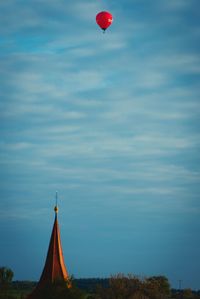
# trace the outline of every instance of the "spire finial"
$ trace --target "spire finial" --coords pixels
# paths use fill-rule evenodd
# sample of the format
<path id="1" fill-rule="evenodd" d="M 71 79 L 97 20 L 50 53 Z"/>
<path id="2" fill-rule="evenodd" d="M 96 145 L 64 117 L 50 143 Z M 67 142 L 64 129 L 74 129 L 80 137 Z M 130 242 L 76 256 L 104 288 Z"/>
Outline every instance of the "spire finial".
<path id="1" fill-rule="evenodd" d="M 54 210 L 57 215 L 58 212 L 58 192 L 56 190 L 56 204 Z"/>

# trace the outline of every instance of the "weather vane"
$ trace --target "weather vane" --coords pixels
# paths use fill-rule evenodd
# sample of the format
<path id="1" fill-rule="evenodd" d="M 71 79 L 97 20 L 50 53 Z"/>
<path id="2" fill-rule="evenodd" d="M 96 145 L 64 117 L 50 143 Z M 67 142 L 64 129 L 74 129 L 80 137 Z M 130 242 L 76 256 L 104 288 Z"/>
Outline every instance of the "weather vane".
<path id="1" fill-rule="evenodd" d="M 58 212 L 58 192 L 56 190 L 56 204 L 54 210 L 57 215 Z"/>

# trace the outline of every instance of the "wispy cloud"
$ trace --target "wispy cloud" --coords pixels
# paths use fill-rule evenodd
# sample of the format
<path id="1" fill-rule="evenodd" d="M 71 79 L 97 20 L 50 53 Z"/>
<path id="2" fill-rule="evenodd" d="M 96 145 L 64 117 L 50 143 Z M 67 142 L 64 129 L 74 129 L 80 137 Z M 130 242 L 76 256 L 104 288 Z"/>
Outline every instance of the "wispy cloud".
<path id="1" fill-rule="evenodd" d="M 162 6 L 162 9 L 174 10 L 176 11 L 182 9 L 186 9 L 195 3 L 194 2 L 193 0 L 189 2 L 186 0 L 177 0 L 173 1 L 169 1 L 160 6 L 161 8 Z"/>

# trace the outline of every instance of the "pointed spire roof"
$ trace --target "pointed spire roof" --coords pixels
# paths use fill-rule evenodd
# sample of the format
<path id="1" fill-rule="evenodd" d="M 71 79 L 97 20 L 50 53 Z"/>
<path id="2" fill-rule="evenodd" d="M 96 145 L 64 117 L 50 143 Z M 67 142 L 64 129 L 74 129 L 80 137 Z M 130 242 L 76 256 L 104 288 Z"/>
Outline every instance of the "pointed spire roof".
<path id="1" fill-rule="evenodd" d="M 56 193 L 56 205 L 54 209 L 55 213 L 55 218 L 51 236 L 48 250 L 46 260 L 42 274 L 38 283 L 35 290 L 28 297 L 28 299 L 35 299 L 40 289 L 42 289 L 46 284 L 51 283 L 52 283 L 57 280 L 62 280 L 67 282 L 69 280 L 69 276 L 65 265 L 64 258 L 62 250 L 61 240 L 59 227 L 57 213 L 58 215 L 57 195 Z"/>
<path id="2" fill-rule="evenodd" d="M 68 279 L 68 275 L 64 261 L 64 260 L 61 243 L 60 232 L 58 223 L 56 207 L 55 210 L 55 219 L 52 232 L 50 241 L 48 251 L 44 268 L 40 279 L 40 283 L 52 282 L 58 279 L 66 280 Z"/>

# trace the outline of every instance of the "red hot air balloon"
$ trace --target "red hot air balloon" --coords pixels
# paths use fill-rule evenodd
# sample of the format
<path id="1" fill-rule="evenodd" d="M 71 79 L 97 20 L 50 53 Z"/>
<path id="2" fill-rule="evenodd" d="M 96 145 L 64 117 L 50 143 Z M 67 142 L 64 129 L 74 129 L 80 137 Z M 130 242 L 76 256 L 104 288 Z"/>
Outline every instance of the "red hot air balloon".
<path id="1" fill-rule="evenodd" d="M 113 18 L 111 14 L 112 13 L 110 13 L 106 11 L 103 11 L 99 13 L 96 16 L 96 21 L 100 28 L 105 32 L 105 31 L 111 24 L 113 20 Z"/>

